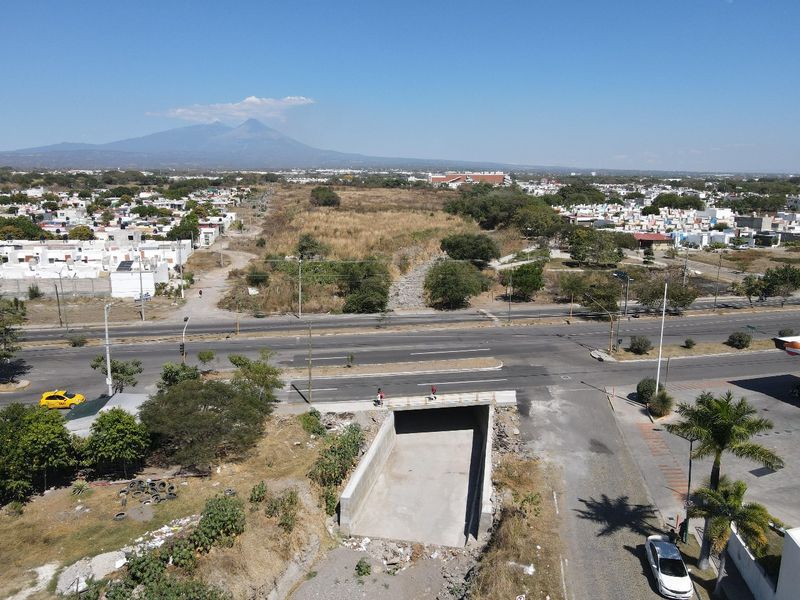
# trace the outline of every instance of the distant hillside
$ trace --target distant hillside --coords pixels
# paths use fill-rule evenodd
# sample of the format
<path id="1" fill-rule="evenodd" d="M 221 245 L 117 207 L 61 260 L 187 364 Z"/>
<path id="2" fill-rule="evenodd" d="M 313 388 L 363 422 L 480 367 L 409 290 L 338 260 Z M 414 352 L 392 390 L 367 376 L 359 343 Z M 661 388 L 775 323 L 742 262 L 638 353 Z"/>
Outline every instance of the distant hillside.
<path id="1" fill-rule="evenodd" d="M 509 165 L 460 161 L 377 157 L 314 148 L 287 136 L 255 119 L 249 119 L 235 128 L 219 122 L 176 128 L 144 136 L 102 144 L 65 143 L 0 153 L 0 165 L 18 168 L 90 168 L 261 169 L 306 168 L 364 168 L 397 167 L 444 169 L 449 168 L 492 169 L 513 168 Z"/>

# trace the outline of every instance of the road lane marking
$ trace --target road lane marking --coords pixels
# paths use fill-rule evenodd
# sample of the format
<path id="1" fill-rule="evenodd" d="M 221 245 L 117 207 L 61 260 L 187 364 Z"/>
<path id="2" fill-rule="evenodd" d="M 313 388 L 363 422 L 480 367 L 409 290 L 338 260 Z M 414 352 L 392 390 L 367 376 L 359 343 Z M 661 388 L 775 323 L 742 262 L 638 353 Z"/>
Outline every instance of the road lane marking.
<path id="1" fill-rule="evenodd" d="M 312 392 L 331 391 L 336 391 L 339 389 L 337 388 L 312 388 Z"/>
<path id="2" fill-rule="evenodd" d="M 555 490 L 552 490 L 553 497 L 555 508 L 556 514 L 559 515 L 559 510 L 557 498 L 557 494 L 556 494 Z"/>
<path id="3" fill-rule="evenodd" d="M 344 356 L 333 356 L 331 357 L 316 357 L 311 360 L 313 361 L 330 360 L 341 359 L 345 359 L 348 357 Z M 307 357 L 305 360 L 307 361 Z"/>
<path id="4" fill-rule="evenodd" d="M 442 354 L 449 353 L 462 353 L 471 352 L 490 351 L 490 348 L 480 348 L 476 349 L 449 350 L 417 352 L 408 353 L 412 356 L 421 355 Z"/>
<path id="5" fill-rule="evenodd" d="M 501 379 L 493 379 L 479 380 L 461 381 L 441 382 L 425 383 L 417 384 L 417 386 L 444 385 L 449 385 L 479 383 L 483 383 L 498 382 L 507 381 L 506 377 Z"/>

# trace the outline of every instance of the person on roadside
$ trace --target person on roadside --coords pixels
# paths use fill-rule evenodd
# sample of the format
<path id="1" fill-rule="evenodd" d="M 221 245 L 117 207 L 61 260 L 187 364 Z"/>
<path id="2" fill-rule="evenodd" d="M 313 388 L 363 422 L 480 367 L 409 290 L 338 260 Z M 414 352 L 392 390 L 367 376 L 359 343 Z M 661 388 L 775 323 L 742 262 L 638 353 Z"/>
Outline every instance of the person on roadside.
<path id="1" fill-rule="evenodd" d="M 432 385 L 431 388 L 431 398 L 432 400 L 436 400 L 437 389 L 436 385 Z"/>
<path id="2" fill-rule="evenodd" d="M 375 406 L 383 406 L 384 394 L 381 388 L 378 388 L 376 397 L 375 402 Z"/>
<path id="3" fill-rule="evenodd" d="M 203 292 L 201 288 L 199 291 L 199 297 L 201 297 L 202 299 Z"/>

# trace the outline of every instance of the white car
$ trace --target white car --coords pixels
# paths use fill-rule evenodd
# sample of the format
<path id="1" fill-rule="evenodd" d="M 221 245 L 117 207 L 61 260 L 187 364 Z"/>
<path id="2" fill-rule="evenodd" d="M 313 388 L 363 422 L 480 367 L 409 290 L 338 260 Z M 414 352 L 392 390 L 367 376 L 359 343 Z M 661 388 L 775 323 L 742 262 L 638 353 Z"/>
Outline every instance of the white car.
<path id="1" fill-rule="evenodd" d="M 687 600 L 693 597 L 693 584 L 679 550 L 676 545 L 670 542 L 668 537 L 664 535 L 653 535 L 646 538 L 645 552 L 660 594 L 667 598 L 678 600 Z"/>

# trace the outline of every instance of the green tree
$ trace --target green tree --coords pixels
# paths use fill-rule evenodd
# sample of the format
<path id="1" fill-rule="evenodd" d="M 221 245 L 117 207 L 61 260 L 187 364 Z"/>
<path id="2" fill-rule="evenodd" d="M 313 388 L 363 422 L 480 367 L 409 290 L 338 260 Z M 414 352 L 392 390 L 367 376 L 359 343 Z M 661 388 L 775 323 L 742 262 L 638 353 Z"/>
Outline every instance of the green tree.
<path id="1" fill-rule="evenodd" d="M 166 461 L 174 461 L 185 466 L 208 468 L 213 461 L 227 456 L 238 455 L 252 447 L 262 435 L 264 422 L 271 410 L 271 403 L 262 401 L 251 387 L 216 381 L 186 380 L 159 391 L 143 403 L 140 409 L 140 418 L 150 431 L 159 454 Z"/>
<path id="2" fill-rule="evenodd" d="M 237 369 L 231 381 L 240 388 L 256 395 L 259 400 L 268 403 L 275 402 L 274 391 L 282 386 L 280 369 L 269 363 L 273 353 L 267 349 L 260 349 L 259 358 L 254 360 L 240 355 L 229 355 L 228 359 Z"/>
<path id="3" fill-rule="evenodd" d="M 311 204 L 315 206 L 319 206 L 336 207 L 340 206 L 341 200 L 338 194 L 329 186 L 317 186 L 312 189 L 310 194 L 311 200 Z"/>
<path id="4" fill-rule="evenodd" d="M 25 406 L 20 403 L 14 403 L 0 409 L 0 505 L 12 501 L 24 501 L 32 491 L 32 474 L 22 443 L 28 423 L 27 414 L 35 408 Z"/>
<path id="5" fill-rule="evenodd" d="M 763 279 L 757 275 L 749 274 L 745 276 L 740 284 L 732 286 L 732 290 L 737 294 L 746 296 L 752 308 L 753 305 L 753 297 L 760 298 L 764 296 L 765 292 L 765 287 Z"/>
<path id="6" fill-rule="evenodd" d="M 22 216 L 16 217 L 0 217 L 0 239 L 31 240 L 38 240 L 42 238 L 49 239 L 53 237 L 50 233 L 44 231 L 29 218 Z"/>
<path id="7" fill-rule="evenodd" d="M 14 375 L 6 368 L 8 362 L 14 357 L 19 348 L 19 331 L 18 326 L 23 323 L 25 316 L 25 304 L 15 299 L 11 300 L 0 298 L 0 363 L 3 367 L 0 371 L 7 380 Z"/>
<path id="8" fill-rule="evenodd" d="M 112 359 L 111 364 L 112 390 L 114 394 L 124 391 L 125 387 L 135 387 L 139 381 L 135 377 L 143 371 L 141 361 L 135 359 L 127 361 Z M 100 371 L 103 375 L 107 375 L 106 361 L 104 356 L 98 354 L 90 364 L 91 368 Z"/>
<path id="9" fill-rule="evenodd" d="M 199 236 L 199 218 L 195 212 L 191 211 L 183 217 L 179 223 L 179 224 L 171 228 L 167 234 L 167 239 L 172 240 L 176 240 L 197 239 Z"/>
<path id="10" fill-rule="evenodd" d="M 338 279 L 337 283 L 340 293 L 345 296 L 345 302 L 342 310 L 346 313 L 375 313 L 384 311 L 388 302 L 388 297 L 390 285 L 390 276 L 387 265 L 384 261 L 372 257 L 362 261 L 344 262 L 338 268 Z"/>
<path id="11" fill-rule="evenodd" d="M 471 261 L 480 267 L 483 266 L 491 260 L 500 257 L 500 249 L 496 242 L 484 234 L 452 234 L 442 239 L 440 245 L 441 250 L 447 253 L 450 258 L 456 260 L 467 260 Z"/>
<path id="12" fill-rule="evenodd" d="M 168 388 L 183 381 L 190 380 L 196 380 L 200 379 L 201 375 L 199 370 L 196 366 L 183 364 L 178 364 L 167 362 L 163 364 L 160 380 L 157 383 L 157 388 L 160 390 Z"/>
<path id="13" fill-rule="evenodd" d="M 68 237 L 69 235 L 69 239 L 76 240 L 94 240 L 95 236 L 93 231 L 90 227 L 83 225 L 78 225 L 69 230 Z"/>
<path id="14" fill-rule="evenodd" d="M 454 309 L 461 308 L 467 305 L 470 297 L 477 295 L 486 288 L 486 281 L 476 266 L 469 263 L 450 260 L 439 260 L 431 267 L 426 275 L 424 285 L 430 305 L 441 309 Z"/>
<path id="15" fill-rule="evenodd" d="M 575 301 L 575 298 L 579 298 L 584 294 L 588 287 L 588 283 L 585 277 L 579 273 L 565 273 L 560 275 L 558 280 L 559 292 L 562 297 L 569 298 L 570 304 L 570 318 L 572 315 L 572 305 Z"/>
<path id="16" fill-rule="evenodd" d="M 544 287 L 544 279 L 542 274 L 543 266 L 541 263 L 535 262 L 522 265 L 513 269 L 500 271 L 500 281 L 502 285 L 511 287 L 511 295 L 513 299 L 525 301 L 530 301 L 534 294 Z"/>
<path id="17" fill-rule="evenodd" d="M 734 524 L 750 548 L 757 552 L 767 547 L 768 543 L 767 534 L 771 518 L 766 508 L 758 503 L 744 503 L 744 496 L 748 487 L 742 480 L 727 484 L 722 484 L 718 489 L 700 488 L 694 492 L 694 502 L 688 511 L 688 516 L 705 518 L 711 550 L 720 556 L 720 562 L 714 596 L 718 594 L 722 576 L 725 570 L 726 554 L 725 550 L 731 531 L 731 524 Z M 707 567 L 700 564 L 701 569 Z"/>
<path id="18" fill-rule="evenodd" d="M 668 432 L 700 443 L 693 450 L 692 459 L 714 457 L 709 488 L 715 491 L 719 488 L 722 455 L 726 453 L 761 464 L 772 469 L 782 468 L 783 460 L 773 451 L 750 440 L 755 436 L 772 429 L 773 425 L 769 420 L 757 416 L 757 411 L 743 398 L 736 401 L 730 391 L 718 397 L 705 391 L 698 396 L 694 405 L 680 403 L 676 411 L 681 418 L 680 421 L 664 425 Z M 710 551 L 710 524 L 707 519 L 700 557 L 700 568 L 706 568 Z"/>
<path id="19" fill-rule="evenodd" d="M 661 310 L 664 294 L 664 280 L 658 275 L 647 277 L 643 275 L 634 283 L 633 292 L 640 305 L 652 310 Z M 684 285 L 677 281 L 669 282 L 667 290 L 667 306 L 670 310 L 683 311 L 695 301 L 699 294 L 699 290 L 690 284 Z"/>
<path id="20" fill-rule="evenodd" d="M 43 490 L 47 490 L 47 480 L 48 472 L 67 468 L 75 464 L 70 436 L 64 425 L 63 417 L 57 412 L 41 408 L 36 408 L 29 411 L 26 415 L 26 421 L 20 442 L 22 453 L 25 457 L 29 469 L 34 473 L 42 475 Z"/>
<path id="21" fill-rule="evenodd" d="M 110 209 L 105 209 L 100 216 L 100 220 L 102 224 L 106 226 L 110 224 L 115 218 L 115 213 Z"/>
<path id="22" fill-rule="evenodd" d="M 101 412 L 92 424 L 90 436 L 84 449 L 84 455 L 93 465 L 116 464 L 121 464 L 126 478 L 128 465 L 136 463 L 143 459 L 149 446 L 149 437 L 146 427 L 137 421 L 134 416 L 120 408 L 114 408 Z"/>
<path id="23" fill-rule="evenodd" d="M 513 222 L 523 236 L 527 238 L 549 238 L 553 237 L 559 233 L 561 229 L 562 221 L 558 213 L 549 206 L 543 203 L 537 203 L 524 206 L 517 211 L 513 218 Z"/>
<path id="24" fill-rule="evenodd" d="M 786 301 L 800 286 L 800 269 L 787 264 L 776 268 L 768 268 L 764 273 L 763 280 L 764 295 L 772 297 L 782 297 L 781 307 Z"/>
<path id="25" fill-rule="evenodd" d="M 699 197 L 693 195 L 683 196 L 673 193 L 660 193 L 652 203 L 651 206 L 658 208 L 667 208 L 689 210 L 687 209 L 705 210 L 705 205 Z"/>
<path id="26" fill-rule="evenodd" d="M 660 214 L 660 210 L 658 206 L 649 205 L 645 207 L 641 210 L 641 216 L 649 216 L 653 215 L 657 216 Z"/>
<path id="27" fill-rule="evenodd" d="M 585 307 L 606 317 L 611 313 L 612 316 L 619 312 L 618 301 L 618 286 L 611 285 L 609 281 L 609 285 L 594 284 L 584 291 L 579 300 L 580 304 Z"/>
<path id="28" fill-rule="evenodd" d="M 614 266 L 624 257 L 623 244 L 628 245 L 628 240 L 615 235 L 611 232 L 605 232 L 583 227 L 578 227 L 573 229 L 569 237 L 569 248 L 571 259 L 582 265 L 605 266 Z"/>
<path id="29" fill-rule="evenodd" d="M 304 260 L 324 257 L 328 251 L 327 247 L 310 234 L 301 234 L 299 238 L 296 250 L 299 257 Z"/>

